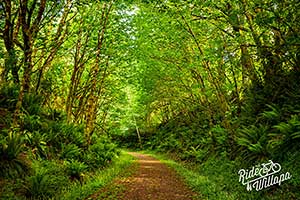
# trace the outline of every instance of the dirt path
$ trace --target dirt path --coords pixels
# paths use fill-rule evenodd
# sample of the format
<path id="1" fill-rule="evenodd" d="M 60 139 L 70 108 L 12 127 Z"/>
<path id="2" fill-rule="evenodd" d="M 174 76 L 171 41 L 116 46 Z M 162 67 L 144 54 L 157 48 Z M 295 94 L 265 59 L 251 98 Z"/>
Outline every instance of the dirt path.
<path id="1" fill-rule="evenodd" d="M 129 153 L 137 159 L 136 163 L 128 170 L 131 175 L 126 178 L 120 178 L 101 190 L 87 198 L 89 200 L 157 200 L 192 200 L 196 199 L 196 194 L 191 191 L 183 182 L 176 172 L 158 160 L 150 156 L 138 153 L 132 153 Z"/>
<path id="2" fill-rule="evenodd" d="M 184 200 L 195 199 L 195 194 L 190 190 L 184 184 L 182 180 L 174 171 L 158 160 L 146 155 L 138 153 L 129 153 L 138 159 L 137 160 L 139 166 L 135 173 L 127 179 L 119 181 L 125 188 L 123 193 L 119 194 L 117 199 L 124 200 Z"/>

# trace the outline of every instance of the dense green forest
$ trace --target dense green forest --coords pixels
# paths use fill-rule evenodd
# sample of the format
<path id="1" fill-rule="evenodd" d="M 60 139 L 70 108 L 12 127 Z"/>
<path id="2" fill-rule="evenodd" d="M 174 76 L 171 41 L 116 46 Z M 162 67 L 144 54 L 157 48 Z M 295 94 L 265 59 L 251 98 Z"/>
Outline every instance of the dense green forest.
<path id="1" fill-rule="evenodd" d="M 204 181 L 192 184 L 195 190 L 202 194 L 204 199 L 300 199 L 300 20 L 300 2 L 296 0 L 192 0 L 159 0 L 155 1 L 141 0 L 124 1 L 63 0 L 2 0 L 0 7 L 0 199 L 84 199 L 94 191 L 92 186 L 77 194 L 71 188 L 83 188 L 93 179 L 124 157 L 121 148 L 158 151 L 168 155 L 200 175 L 207 177 Z M 280 163 L 282 171 L 291 173 L 291 179 L 260 191 L 248 191 L 239 181 L 238 171 L 242 168 L 246 169 L 269 160 Z M 113 175 L 107 171 L 107 176 Z"/>

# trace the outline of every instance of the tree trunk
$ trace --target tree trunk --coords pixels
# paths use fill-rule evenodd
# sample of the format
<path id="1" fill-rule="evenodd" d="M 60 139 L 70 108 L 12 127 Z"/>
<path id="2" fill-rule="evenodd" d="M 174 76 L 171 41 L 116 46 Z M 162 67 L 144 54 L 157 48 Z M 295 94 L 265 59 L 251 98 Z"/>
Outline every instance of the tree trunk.
<path id="1" fill-rule="evenodd" d="M 104 41 L 105 34 L 108 22 L 110 12 L 112 7 L 113 2 L 112 0 L 108 6 L 108 8 L 106 3 L 104 3 L 102 8 L 101 25 L 102 29 L 98 31 L 98 39 L 96 56 L 96 60 L 94 65 L 92 69 L 91 70 L 91 76 L 90 93 L 87 99 L 86 122 L 85 134 L 89 145 L 89 142 L 90 144 L 92 134 L 95 126 L 95 122 L 97 117 L 98 105 L 104 85 L 104 81 L 107 75 L 108 61 L 108 59 L 104 70 L 102 70 L 102 74 L 101 73 L 100 67 L 101 63 L 101 54 L 103 49 Z M 99 75 L 102 75 L 101 80 L 99 82 Z"/>
<path id="2" fill-rule="evenodd" d="M 11 71 L 13 76 L 13 79 L 14 83 L 19 84 L 19 76 L 18 74 L 19 68 L 17 65 L 17 59 L 15 54 L 14 41 L 16 35 L 14 31 L 18 31 L 19 27 L 19 19 L 16 25 L 16 28 L 15 25 L 14 21 L 12 18 L 12 6 L 11 1 L 7 0 L 4 1 L 5 17 L 5 23 L 3 33 L 4 44 L 6 49 L 7 54 L 5 57 L 5 66 L 1 76 L 3 81 L 6 82 L 8 77 L 9 71 Z"/>
<path id="3" fill-rule="evenodd" d="M 46 0 L 41 0 L 38 11 L 35 19 L 33 16 L 34 10 L 37 5 L 33 2 L 32 7 L 28 8 L 28 0 L 20 0 L 20 9 L 19 16 L 20 24 L 22 28 L 23 47 L 24 57 L 24 69 L 23 78 L 20 90 L 13 118 L 13 127 L 18 126 L 18 122 L 21 111 L 24 95 L 30 91 L 30 87 L 32 68 L 33 67 L 32 62 L 32 50 L 33 44 L 39 30 L 39 25 L 42 19 L 46 4 Z"/>

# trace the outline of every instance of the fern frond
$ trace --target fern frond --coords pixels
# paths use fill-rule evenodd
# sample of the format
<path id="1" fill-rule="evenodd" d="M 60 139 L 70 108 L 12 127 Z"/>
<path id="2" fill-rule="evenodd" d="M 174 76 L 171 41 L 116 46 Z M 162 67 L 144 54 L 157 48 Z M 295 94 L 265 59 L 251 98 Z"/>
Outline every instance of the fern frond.
<path id="1" fill-rule="evenodd" d="M 288 123 L 282 122 L 278 124 L 273 126 L 273 128 L 274 128 L 281 132 L 282 133 L 287 133 L 291 132 L 293 127 Z"/>
<path id="2" fill-rule="evenodd" d="M 271 110 L 265 111 L 262 113 L 261 112 L 261 116 L 262 116 L 266 119 L 271 120 L 275 120 L 280 118 L 280 113 L 278 109 L 275 106 L 269 105 L 266 106 Z"/>
<path id="3" fill-rule="evenodd" d="M 294 139 L 296 139 L 300 138 L 300 131 L 298 131 L 292 134 L 291 133 L 291 137 Z"/>

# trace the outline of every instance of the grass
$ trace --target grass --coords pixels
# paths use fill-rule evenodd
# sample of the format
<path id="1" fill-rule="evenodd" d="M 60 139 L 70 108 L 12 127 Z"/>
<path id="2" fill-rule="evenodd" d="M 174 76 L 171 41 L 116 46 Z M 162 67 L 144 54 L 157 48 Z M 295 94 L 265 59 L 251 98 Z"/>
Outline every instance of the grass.
<path id="1" fill-rule="evenodd" d="M 136 162 L 133 163 L 133 164 L 126 168 L 121 171 L 121 172 L 114 181 L 111 182 L 104 187 L 100 189 L 100 190 L 89 197 L 88 199 L 110 200 L 122 199 L 123 194 L 126 190 L 125 186 L 121 183 L 125 180 L 135 172 L 139 166 L 140 165 Z"/>
<path id="2" fill-rule="evenodd" d="M 127 152 L 122 151 L 118 159 L 117 159 L 107 168 L 106 169 L 97 171 L 93 176 L 87 178 L 84 184 L 82 185 L 78 182 L 73 185 L 70 189 L 62 193 L 66 193 L 59 199 L 69 200 L 84 199 L 88 199 L 90 198 L 87 198 L 96 193 L 98 193 L 98 195 L 102 195 L 98 192 L 111 183 L 115 178 L 124 176 L 124 172 L 127 172 L 127 169 L 133 164 L 134 158 L 126 153 Z"/>

